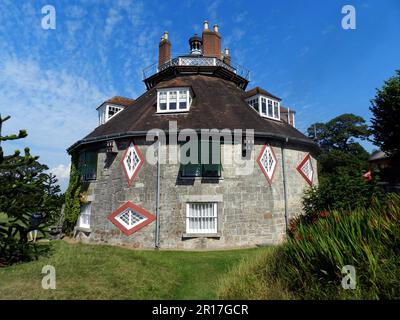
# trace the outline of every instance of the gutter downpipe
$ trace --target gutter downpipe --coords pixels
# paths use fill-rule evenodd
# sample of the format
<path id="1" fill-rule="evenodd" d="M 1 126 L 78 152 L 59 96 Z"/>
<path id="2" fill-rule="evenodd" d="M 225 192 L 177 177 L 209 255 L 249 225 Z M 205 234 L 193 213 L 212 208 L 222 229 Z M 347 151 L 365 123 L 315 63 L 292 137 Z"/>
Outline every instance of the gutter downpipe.
<path id="1" fill-rule="evenodd" d="M 155 249 L 159 249 L 160 247 L 160 149 L 161 145 L 158 135 L 157 148 L 157 176 L 156 205 L 156 227 L 155 234 L 156 232 L 155 239 Z"/>
<path id="2" fill-rule="evenodd" d="M 286 173 L 285 160 L 285 144 L 286 142 L 287 143 L 289 139 L 290 138 L 286 137 L 286 141 L 282 144 L 281 150 L 282 156 L 282 168 L 283 176 L 284 196 L 284 208 L 286 232 L 288 229 L 288 204 L 287 185 Z"/>

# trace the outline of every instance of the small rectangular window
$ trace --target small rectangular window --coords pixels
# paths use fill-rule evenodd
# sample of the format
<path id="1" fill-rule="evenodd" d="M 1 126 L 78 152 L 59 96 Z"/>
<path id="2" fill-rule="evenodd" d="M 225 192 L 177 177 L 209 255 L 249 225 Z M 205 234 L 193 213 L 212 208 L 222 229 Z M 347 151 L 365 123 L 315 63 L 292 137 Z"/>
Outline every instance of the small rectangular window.
<path id="1" fill-rule="evenodd" d="M 268 111 L 267 116 L 269 117 L 273 117 L 273 107 L 272 100 L 268 100 Z"/>
<path id="2" fill-rule="evenodd" d="M 176 110 L 177 108 L 177 93 L 176 91 L 173 91 L 169 92 L 169 109 L 172 110 Z"/>
<path id="3" fill-rule="evenodd" d="M 186 232 L 190 234 L 210 234 L 217 233 L 218 228 L 217 223 L 217 203 L 211 203 L 187 203 L 186 214 Z"/>
<path id="4" fill-rule="evenodd" d="M 278 119 L 280 118 L 279 115 L 279 111 L 278 102 L 274 102 L 274 118 Z"/>
<path id="5" fill-rule="evenodd" d="M 262 106 L 261 110 L 262 114 L 266 115 L 267 113 L 267 100 L 265 98 L 261 98 L 261 106 Z"/>
<path id="6" fill-rule="evenodd" d="M 259 100 L 260 99 L 256 98 L 254 104 L 255 111 L 256 109 L 258 112 L 259 106 Z"/>
<path id="7" fill-rule="evenodd" d="M 90 222 L 91 210 L 92 206 L 90 201 L 89 203 L 85 204 L 82 205 L 80 211 L 79 219 L 78 221 L 78 225 L 80 228 L 84 228 L 89 229 L 90 227 Z"/>
<path id="8" fill-rule="evenodd" d="M 159 94 L 159 106 L 160 110 L 166 110 L 167 108 L 167 92 L 165 92 L 161 91 Z"/>
<path id="9" fill-rule="evenodd" d="M 186 109 L 187 107 L 187 91 L 179 91 L 179 109 Z"/>

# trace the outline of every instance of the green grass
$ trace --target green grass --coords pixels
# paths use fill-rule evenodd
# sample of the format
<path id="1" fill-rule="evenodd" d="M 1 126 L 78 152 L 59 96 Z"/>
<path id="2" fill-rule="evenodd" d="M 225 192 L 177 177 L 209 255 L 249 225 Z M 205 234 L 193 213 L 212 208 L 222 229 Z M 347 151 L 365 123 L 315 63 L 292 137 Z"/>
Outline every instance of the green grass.
<path id="1" fill-rule="evenodd" d="M 268 252 L 259 252 L 257 256 L 238 265 L 222 280 L 218 292 L 219 298 L 230 299 L 266 298 L 283 299 L 398 299 L 400 295 L 400 195 L 391 195 L 385 203 L 378 203 L 368 208 L 357 209 L 351 212 L 344 212 L 332 211 L 328 217 L 322 218 L 313 223 L 300 222 L 295 230 L 295 236 L 282 245 Z M 344 275 L 340 272 L 345 265 L 351 265 L 355 267 L 356 275 L 356 288 L 352 290 L 344 290 L 341 284 Z"/>
<path id="2" fill-rule="evenodd" d="M 118 247 L 98 245 L 70 244 L 64 241 L 51 242 L 52 249 L 50 255 L 28 263 L 23 263 L 0 269 L 0 299 L 216 299 L 219 279 L 245 258 L 250 259 L 264 249 L 250 249 L 223 251 L 191 252 L 185 251 L 154 251 L 134 250 Z M 56 290 L 44 290 L 41 286 L 42 277 L 41 270 L 44 265 L 53 265 L 56 269 Z"/>

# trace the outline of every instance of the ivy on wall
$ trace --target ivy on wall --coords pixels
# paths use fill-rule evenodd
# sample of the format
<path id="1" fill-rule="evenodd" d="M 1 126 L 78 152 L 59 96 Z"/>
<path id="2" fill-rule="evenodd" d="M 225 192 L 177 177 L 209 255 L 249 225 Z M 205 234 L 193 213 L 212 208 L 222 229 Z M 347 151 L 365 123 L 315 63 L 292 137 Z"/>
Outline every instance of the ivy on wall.
<path id="1" fill-rule="evenodd" d="M 66 235 L 72 233 L 75 226 L 77 222 L 80 212 L 80 208 L 81 204 L 80 199 L 81 187 L 80 174 L 78 170 L 79 154 L 74 153 L 71 158 L 71 167 L 69 184 L 67 190 L 65 194 L 65 210 L 64 208 L 65 218 L 63 227 L 63 231 Z"/>

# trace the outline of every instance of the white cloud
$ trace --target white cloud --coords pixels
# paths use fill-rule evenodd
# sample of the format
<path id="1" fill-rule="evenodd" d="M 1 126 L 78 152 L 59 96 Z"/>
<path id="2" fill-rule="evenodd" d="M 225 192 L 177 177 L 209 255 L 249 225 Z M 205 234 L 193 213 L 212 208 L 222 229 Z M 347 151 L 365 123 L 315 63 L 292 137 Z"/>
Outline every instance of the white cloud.
<path id="1" fill-rule="evenodd" d="M 220 4 L 220 1 L 216 0 L 215 0 L 208 6 L 207 11 L 210 20 L 208 21 L 211 22 L 213 24 L 217 23 L 218 12 L 218 8 Z"/>
<path id="2" fill-rule="evenodd" d="M 70 166 L 62 165 L 64 164 L 59 164 L 59 165 L 49 170 L 52 174 L 53 174 L 59 179 L 68 179 L 70 175 Z"/>
<path id="3" fill-rule="evenodd" d="M 243 21 L 246 17 L 248 13 L 246 12 L 248 11 L 243 11 L 245 12 L 242 12 L 233 17 L 232 19 L 235 23 L 239 23 Z"/>

